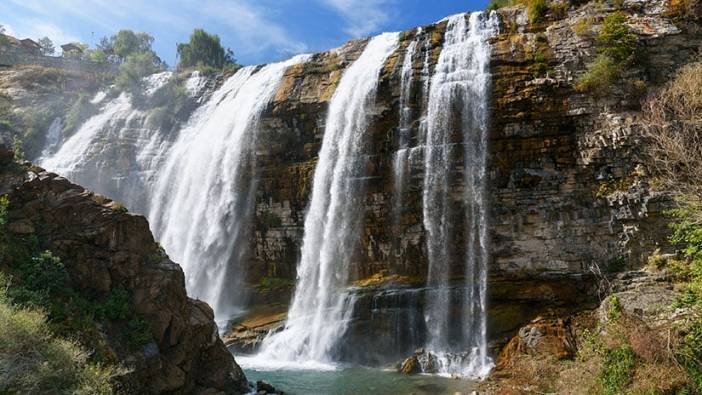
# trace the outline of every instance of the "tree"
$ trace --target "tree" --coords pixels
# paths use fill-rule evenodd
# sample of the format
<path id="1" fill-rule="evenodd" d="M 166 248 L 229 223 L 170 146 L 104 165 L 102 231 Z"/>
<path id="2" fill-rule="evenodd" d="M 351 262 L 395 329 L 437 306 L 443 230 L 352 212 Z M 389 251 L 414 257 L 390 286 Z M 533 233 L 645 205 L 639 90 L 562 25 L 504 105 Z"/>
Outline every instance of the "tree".
<path id="1" fill-rule="evenodd" d="M 54 54 L 55 52 L 55 48 L 53 42 L 47 37 L 43 37 L 38 40 L 38 43 L 41 47 L 41 54 L 45 56 L 49 56 Z"/>
<path id="2" fill-rule="evenodd" d="M 115 82 L 117 86 L 124 91 L 128 91 L 137 96 L 143 87 L 143 78 L 155 72 L 156 68 L 155 64 L 156 60 L 151 52 L 138 52 L 128 56 L 125 62 L 120 65 L 120 70 Z"/>
<path id="3" fill-rule="evenodd" d="M 106 54 L 102 49 L 98 48 L 94 49 L 90 49 L 85 52 L 84 57 L 86 59 L 93 62 L 100 63 L 106 63 L 108 59 Z"/>
<path id="4" fill-rule="evenodd" d="M 180 43 L 177 47 L 177 53 L 180 60 L 178 68 L 199 67 L 205 66 L 220 69 L 228 64 L 234 64 L 235 62 L 231 49 L 224 49 L 221 44 L 219 36 L 214 34 L 210 34 L 201 29 L 195 29 L 191 35 L 188 43 Z"/>
<path id="5" fill-rule="evenodd" d="M 4 26 L 0 24 L 0 45 L 1 45 L 5 44 L 7 40 L 5 36 L 5 28 Z"/>
<path id="6" fill-rule="evenodd" d="M 154 39 L 152 36 L 146 33 L 136 33 L 130 30 L 121 30 L 109 39 L 109 43 L 101 41 L 101 45 L 105 46 L 110 49 L 113 54 L 119 57 L 120 61 L 122 62 L 126 61 L 129 56 L 136 53 L 151 53 L 156 59 L 152 46 Z"/>

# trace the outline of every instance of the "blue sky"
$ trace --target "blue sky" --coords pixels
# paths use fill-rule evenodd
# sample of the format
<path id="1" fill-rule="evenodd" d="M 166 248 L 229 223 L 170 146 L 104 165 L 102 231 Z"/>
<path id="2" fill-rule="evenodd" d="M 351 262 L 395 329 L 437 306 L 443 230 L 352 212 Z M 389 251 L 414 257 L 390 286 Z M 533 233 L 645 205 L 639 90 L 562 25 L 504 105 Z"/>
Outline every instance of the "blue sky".
<path id="1" fill-rule="evenodd" d="M 159 55 L 170 64 L 174 64 L 176 43 L 187 41 L 190 33 L 195 28 L 202 28 L 221 37 L 224 45 L 233 49 L 238 62 L 245 64 L 256 64 L 284 59 L 299 53 L 320 51 L 338 46 L 350 39 L 372 35 L 384 31 L 398 31 L 433 22 L 455 13 L 486 8 L 487 0 L 219 0 L 0 0 L 0 24 L 4 25 L 9 33 L 20 38 L 49 36 L 57 45 L 72 41 L 82 41 L 93 46 L 101 37 L 109 35 L 122 28 L 147 32 L 155 37 L 154 47 Z"/>

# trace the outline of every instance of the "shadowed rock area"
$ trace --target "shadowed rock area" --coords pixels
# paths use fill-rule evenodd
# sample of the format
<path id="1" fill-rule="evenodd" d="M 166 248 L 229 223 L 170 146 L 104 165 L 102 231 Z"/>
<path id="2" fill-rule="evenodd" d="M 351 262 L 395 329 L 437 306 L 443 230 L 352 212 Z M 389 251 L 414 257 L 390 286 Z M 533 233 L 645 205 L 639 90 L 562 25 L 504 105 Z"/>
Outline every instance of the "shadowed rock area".
<path id="1" fill-rule="evenodd" d="M 73 286 L 88 299 L 122 288 L 130 294 L 130 308 L 147 323 L 150 329 L 151 340 L 137 351 L 129 350 L 111 330 L 112 323 L 108 323 L 98 334 L 126 372 L 117 379 L 120 388 L 130 393 L 214 394 L 218 393 L 235 394 L 247 393 L 249 389 L 245 376 L 218 336 L 212 310 L 206 303 L 187 298 L 182 269 L 169 259 L 154 240 L 145 217 L 129 213 L 118 203 L 84 189 L 57 175 L 26 163 L 22 165 L 12 162 L 13 154 L 6 146 L 0 144 L 0 194 L 9 196 L 7 231 L 10 237 L 34 234 L 43 250 L 50 250 L 65 264 Z M 0 268 L 13 268 L 12 260 L 0 263 Z"/>

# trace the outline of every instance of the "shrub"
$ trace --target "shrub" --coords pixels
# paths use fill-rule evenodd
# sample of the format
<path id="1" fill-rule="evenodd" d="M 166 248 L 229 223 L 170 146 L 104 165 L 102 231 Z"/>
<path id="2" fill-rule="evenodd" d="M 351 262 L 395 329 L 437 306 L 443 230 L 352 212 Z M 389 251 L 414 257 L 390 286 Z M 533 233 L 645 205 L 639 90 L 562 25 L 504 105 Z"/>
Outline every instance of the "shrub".
<path id="1" fill-rule="evenodd" d="M 583 92 L 587 91 L 599 96 L 603 96 L 607 94 L 621 73 L 620 65 L 616 63 L 613 59 L 605 55 L 599 55 L 594 61 L 588 65 L 586 73 L 579 77 L 576 83 L 576 90 Z"/>
<path id="2" fill-rule="evenodd" d="M 527 0 L 527 10 L 530 23 L 535 23 L 540 22 L 549 10 L 548 4 L 546 0 Z"/>
<path id="3" fill-rule="evenodd" d="M 598 46 L 598 55 L 592 63 L 588 64 L 586 73 L 579 78 L 576 84 L 576 89 L 581 92 L 588 91 L 596 95 L 606 95 L 620 76 L 623 69 L 634 60 L 637 50 L 637 40 L 626 24 L 626 16 L 619 11 L 606 16 L 596 39 Z"/>
<path id="4" fill-rule="evenodd" d="M 623 390 L 631 380 L 636 364 L 636 357 L 630 345 L 624 345 L 613 349 L 606 350 L 604 354 L 602 367 L 598 379 L 603 388 L 604 395 L 618 395 L 623 393 Z"/>
<path id="5" fill-rule="evenodd" d="M 157 61 L 154 55 L 149 52 L 132 53 L 127 57 L 125 62 L 120 65 L 119 73 L 115 80 L 115 85 L 123 91 L 131 93 L 133 97 L 140 97 L 144 88 L 143 78 L 157 72 Z"/>
<path id="6" fill-rule="evenodd" d="M 589 16 L 585 16 L 578 19 L 576 23 L 573 26 L 573 31 L 579 36 L 584 36 L 592 31 L 592 27 L 594 23 L 594 18 Z"/>
<path id="7" fill-rule="evenodd" d="M 676 349 L 676 358 L 680 364 L 684 367 L 690 378 L 694 383 L 698 391 L 702 389 L 702 320 L 697 320 L 692 326 L 683 340 L 681 345 Z"/>
<path id="8" fill-rule="evenodd" d="M 621 12 L 616 12 L 605 17 L 603 24 L 596 40 L 600 47 L 598 52 L 610 58 L 615 62 L 620 63 L 629 61 L 636 51 L 637 47 L 637 39 L 626 24 L 626 16 Z"/>
<path id="9" fill-rule="evenodd" d="M 66 394 L 113 394 L 110 379 L 121 371 L 113 366 L 88 363 L 87 353 L 78 344 L 52 336 L 43 313 L 39 310 L 24 308 L 17 308 L 10 305 L 6 294 L 7 280 L 0 275 L 0 393 L 43 393 Z"/>
<path id="10" fill-rule="evenodd" d="M 702 148 L 702 119 L 699 115 L 702 111 L 702 62 L 696 62 L 682 68 L 673 79 L 659 92 L 650 98 L 644 105 L 644 117 L 645 133 L 648 141 L 647 148 L 649 168 L 664 190 L 670 193 L 687 208 L 688 212 L 682 214 L 693 222 L 699 222 L 702 218 L 702 183 L 698 180 L 702 180 Z M 694 240 L 688 240 L 695 245 Z"/>
<path id="11" fill-rule="evenodd" d="M 488 11 L 492 11 L 500 9 L 506 7 L 511 6 L 515 3 L 514 2 L 513 0 L 491 0 L 487 8 Z"/>

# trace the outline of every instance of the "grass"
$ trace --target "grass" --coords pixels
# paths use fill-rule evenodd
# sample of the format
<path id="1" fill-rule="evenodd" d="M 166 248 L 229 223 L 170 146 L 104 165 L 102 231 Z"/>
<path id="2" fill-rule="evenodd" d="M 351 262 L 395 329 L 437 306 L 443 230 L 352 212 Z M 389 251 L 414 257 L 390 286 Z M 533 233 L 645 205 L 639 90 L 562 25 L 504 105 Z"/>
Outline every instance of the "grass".
<path id="1" fill-rule="evenodd" d="M 0 251 L 3 262 L 7 262 L 4 274 L 12 282 L 4 285 L 5 298 L 18 307 L 30 309 L 39 309 L 45 312 L 48 327 L 56 336 L 75 338 L 85 346 L 95 351 L 95 359 L 113 362 L 113 353 L 107 344 L 106 331 L 119 334 L 124 338 L 118 345 L 128 352 L 138 350 L 152 340 L 149 326 L 134 311 L 129 292 L 116 286 L 108 292 L 87 295 L 78 291 L 74 286 L 64 263 L 49 251 L 40 249 L 41 242 L 36 235 L 17 237 L 9 236 L 4 229 L 9 201 L 5 195 L 0 200 Z"/>
<path id="2" fill-rule="evenodd" d="M 587 65 L 587 71 L 576 81 L 576 90 L 582 92 L 589 92 L 597 96 L 603 96 L 607 94 L 618 79 L 621 73 L 621 69 L 620 65 L 608 56 L 600 54 L 593 62 Z"/>
<path id="3" fill-rule="evenodd" d="M 88 352 L 75 342 L 56 337 L 52 334 L 43 311 L 36 309 L 12 306 L 4 285 L 0 290 L 0 393 L 28 393 L 77 394 L 114 394 L 110 379 L 121 371 L 112 366 L 88 362 Z M 8 284 L 5 278 L 0 276 L 0 283 Z"/>
<path id="4" fill-rule="evenodd" d="M 628 345 L 624 345 L 613 349 L 609 349 L 605 351 L 601 370 L 598 379 L 603 388 L 604 395 L 616 395 L 624 393 L 624 389 L 630 382 L 637 364 L 636 357 L 632 348 Z"/>
<path id="5" fill-rule="evenodd" d="M 542 21 L 551 8 L 547 0 L 491 0 L 487 8 L 488 11 L 497 10 L 501 8 L 517 5 L 525 5 L 527 8 L 527 13 L 530 23 L 537 23 Z M 562 14 L 562 10 L 557 9 L 557 13 Z"/>
<path id="6" fill-rule="evenodd" d="M 623 70 L 634 61 L 637 53 L 637 39 L 626 24 L 626 16 L 621 12 L 615 12 L 606 16 L 596 39 L 598 47 L 598 54 L 594 61 L 587 65 L 587 71 L 576 81 L 576 90 L 583 92 L 589 92 L 597 96 L 604 96 L 609 93 L 611 89 L 621 76 Z M 590 30 L 584 26 L 582 30 Z"/>

